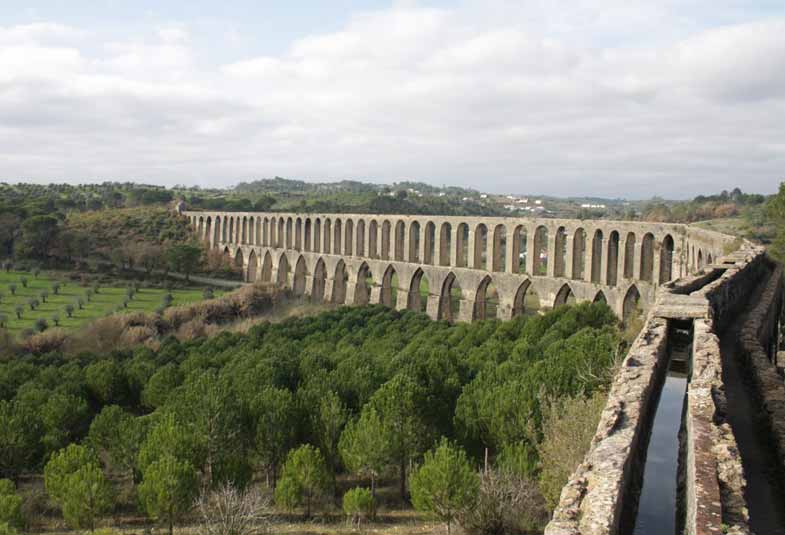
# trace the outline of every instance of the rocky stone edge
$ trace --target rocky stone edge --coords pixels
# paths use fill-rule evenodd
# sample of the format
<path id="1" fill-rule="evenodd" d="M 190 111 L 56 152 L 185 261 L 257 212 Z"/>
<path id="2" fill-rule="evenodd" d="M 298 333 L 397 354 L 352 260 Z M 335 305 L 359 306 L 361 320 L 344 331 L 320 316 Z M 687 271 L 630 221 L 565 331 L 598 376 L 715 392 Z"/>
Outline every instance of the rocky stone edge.
<path id="1" fill-rule="evenodd" d="M 600 535 L 617 531 L 621 516 L 623 495 L 635 472 L 632 463 L 636 462 L 636 456 L 630 453 L 636 450 L 645 429 L 646 418 L 652 397 L 664 372 L 664 355 L 667 344 L 667 321 L 650 315 L 645 326 L 634 342 L 614 380 L 595 435 L 585 458 L 562 491 L 559 504 L 555 510 L 551 521 L 545 529 L 545 535 Z"/>
<path id="2" fill-rule="evenodd" d="M 757 305 L 749 314 L 748 318 L 741 331 L 741 343 L 746 361 L 749 366 L 750 376 L 755 384 L 761 408 L 765 413 L 774 446 L 780 461 L 780 470 L 785 472 L 785 384 L 776 367 L 768 358 L 764 347 L 765 335 L 763 331 L 771 319 L 771 314 L 777 312 L 774 308 L 780 301 L 783 289 L 782 282 L 782 266 L 775 266 Z"/>
<path id="3" fill-rule="evenodd" d="M 713 331 L 716 325 L 712 317 L 722 321 L 738 309 L 755 278 L 753 271 L 758 269 L 764 250 L 747 242 L 740 250 L 722 258 L 722 264 L 665 287 L 647 318 L 646 324 L 630 349 L 614 381 L 589 451 L 564 488 L 550 523 L 546 526 L 545 535 L 605 535 L 618 532 L 623 506 L 623 497 L 638 469 L 639 456 L 634 455 L 647 425 L 652 395 L 665 372 L 661 357 L 667 348 L 667 317 L 694 318 L 696 341 L 693 350 L 697 355 L 698 366 L 694 373 L 695 386 L 690 388 L 693 400 L 689 403 L 687 469 L 696 486 L 688 490 L 687 528 L 698 534 L 725 532 L 738 535 L 749 533 L 747 522 L 748 517 L 743 491 L 746 484 L 736 442 L 729 425 L 721 420 L 722 408 L 725 402 L 719 342 Z M 722 269 L 723 273 L 714 279 L 709 275 L 712 269 Z"/>
<path id="4" fill-rule="evenodd" d="M 687 430 L 686 459 L 686 513 L 685 532 L 689 535 L 706 535 L 724 533 L 740 535 L 749 533 L 748 512 L 743 492 L 746 484 L 739 452 L 732 430 L 722 417 L 725 400 L 719 339 L 714 332 L 711 320 L 695 320 L 693 324 L 694 332 L 692 374 L 689 385 L 687 411 L 685 419 Z"/>

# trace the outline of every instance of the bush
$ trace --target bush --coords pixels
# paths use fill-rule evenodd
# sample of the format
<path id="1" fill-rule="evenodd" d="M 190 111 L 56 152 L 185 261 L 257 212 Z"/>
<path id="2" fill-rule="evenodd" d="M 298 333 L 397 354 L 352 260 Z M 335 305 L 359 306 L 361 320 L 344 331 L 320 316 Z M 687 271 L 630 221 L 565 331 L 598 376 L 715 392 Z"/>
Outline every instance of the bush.
<path id="1" fill-rule="evenodd" d="M 0 313 L 0 328 L 6 328 L 8 324 L 8 317 L 5 313 Z"/>
<path id="2" fill-rule="evenodd" d="M 20 281 L 23 287 L 26 288 L 27 288 L 28 284 L 28 280 L 27 277 L 23 276 L 21 278 L 20 276 Z"/>
<path id="3" fill-rule="evenodd" d="M 33 277 L 37 279 L 40 273 L 40 268 L 36 267 L 32 270 Z"/>
<path id="4" fill-rule="evenodd" d="M 51 286 L 52 292 L 54 295 L 58 295 L 60 290 L 61 286 L 59 282 L 53 282 Z"/>
<path id="5" fill-rule="evenodd" d="M 558 401 L 552 400 L 543 404 L 543 438 L 538 447 L 541 463 L 540 488 L 549 510 L 553 510 L 558 503 L 562 489 L 578 466 L 582 462 L 597 428 L 601 414 L 606 402 L 607 394 L 598 390 L 589 399 L 579 396 Z"/>
<path id="6" fill-rule="evenodd" d="M 53 324 L 57 327 L 59 327 L 60 321 L 60 317 L 59 315 L 55 313 L 50 318 Z"/>
<path id="7" fill-rule="evenodd" d="M 49 294 L 48 290 L 44 289 L 42 289 L 39 293 L 39 297 L 40 297 L 42 302 L 45 303 L 47 302 L 47 297 L 48 299 Z"/>
<path id="8" fill-rule="evenodd" d="M 342 504 L 344 513 L 349 517 L 352 525 L 359 529 L 363 518 L 367 519 L 371 517 L 374 507 L 373 497 L 370 489 L 358 487 L 348 490 L 344 495 Z"/>
<path id="9" fill-rule="evenodd" d="M 24 308 L 22 305 L 18 304 L 17 304 L 14 309 L 18 320 L 22 318 L 22 314 L 24 310 Z"/>
<path id="10" fill-rule="evenodd" d="M 11 282 L 8 286 L 8 288 L 11 294 L 14 295 L 16 294 L 17 286 L 16 284 L 12 283 Z"/>
<path id="11" fill-rule="evenodd" d="M 43 332 L 48 328 L 48 324 L 46 320 L 43 318 L 39 318 L 35 320 L 34 326 L 36 331 L 39 332 Z"/>
<path id="12" fill-rule="evenodd" d="M 22 498 L 16 494 L 16 490 L 13 482 L 7 479 L 0 479 L 0 524 L 6 524 L 12 528 L 18 529 L 22 529 L 25 524 L 22 509 Z"/>
<path id="13" fill-rule="evenodd" d="M 30 298 L 26 301 L 30 309 L 34 311 L 39 305 L 40 303 L 38 299 L 34 298 Z"/>
<path id="14" fill-rule="evenodd" d="M 74 306 L 71 304 L 66 304 L 64 308 L 65 311 L 68 318 L 71 318 L 73 314 L 74 310 Z"/>
<path id="15" fill-rule="evenodd" d="M 470 533 L 486 535 L 501 534 L 519 535 L 541 532 L 549 517 L 544 500 L 539 490 L 537 481 L 504 469 L 495 468 L 482 473 L 478 498 L 471 506 L 461 511 L 460 520 L 463 527 Z"/>
<path id="16" fill-rule="evenodd" d="M 328 490 L 331 483 L 331 477 L 326 464 L 319 450 L 311 445 L 306 444 L 290 452 L 285 463 L 280 481 L 276 489 L 275 498 L 278 504 L 290 510 L 304 504 L 306 508 L 305 516 L 310 518 L 312 503 L 317 500 Z"/>

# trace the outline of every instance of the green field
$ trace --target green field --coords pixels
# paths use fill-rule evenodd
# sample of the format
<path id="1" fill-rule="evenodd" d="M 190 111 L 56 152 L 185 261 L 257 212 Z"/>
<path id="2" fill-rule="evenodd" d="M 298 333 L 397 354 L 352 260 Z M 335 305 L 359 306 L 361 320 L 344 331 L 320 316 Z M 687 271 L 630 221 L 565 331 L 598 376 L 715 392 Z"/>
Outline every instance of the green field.
<path id="1" fill-rule="evenodd" d="M 18 335 L 26 329 L 34 329 L 36 320 L 42 318 L 46 320 L 50 327 L 54 326 L 52 316 L 59 315 L 61 328 L 68 330 L 74 330 L 96 319 L 117 311 L 126 296 L 126 286 L 100 286 L 98 292 L 92 295 L 88 303 L 86 296 L 88 288 L 76 283 L 59 279 L 48 274 L 40 273 L 37 278 L 30 272 L 14 271 L 8 272 L 2 271 L 0 275 L 0 315 L 5 315 L 7 319 L 7 327 L 12 334 Z M 162 305 L 163 296 L 170 292 L 173 298 L 172 307 L 203 299 L 202 289 L 171 290 L 147 288 L 140 288 L 124 311 L 131 312 L 152 312 Z M 28 304 L 29 298 L 36 298 L 41 302 L 35 310 L 31 310 Z M 24 307 L 21 319 L 17 319 L 15 308 L 18 304 Z M 69 318 L 65 310 L 66 304 L 72 304 L 74 308 L 73 315 Z M 46 304 L 41 300 L 40 292 L 45 289 L 49 292 Z M 54 295 L 52 284 L 56 281 L 61 284 L 58 295 Z M 81 311 L 75 303 L 80 296 L 85 302 Z M 16 283 L 16 293 L 12 296 L 9 286 Z M 26 289 L 21 282 L 23 276 L 29 280 Z M 215 296 L 221 295 L 217 290 Z"/>

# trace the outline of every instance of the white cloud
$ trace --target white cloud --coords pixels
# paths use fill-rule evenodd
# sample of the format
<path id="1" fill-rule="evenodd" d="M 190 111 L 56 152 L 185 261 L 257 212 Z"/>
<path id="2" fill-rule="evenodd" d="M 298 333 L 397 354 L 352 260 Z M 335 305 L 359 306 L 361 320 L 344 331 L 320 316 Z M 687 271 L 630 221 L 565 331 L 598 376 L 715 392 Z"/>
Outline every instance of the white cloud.
<path id="1" fill-rule="evenodd" d="M 154 30 L 154 39 L 84 45 L 85 31 L 52 23 L 0 28 L 0 139 L 6 156 L 0 156 L 0 179 L 142 179 L 173 183 L 224 184 L 254 177 L 277 175 L 307 178 L 366 178 L 392 180 L 404 177 L 504 191 L 645 196 L 683 196 L 740 185 L 747 189 L 772 191 L 785 162 L 781 141 L 785 122 L 785 19 L 762 20 L 698 30 L 696 22 L 668 4 L 582 0 L 568 13 L 544 4 L 495 1 L 453 10 L 422 8 L 410 3 L 353 17 L 341 31 L 298 39 L 284 55 L 241 58 L 223 66 L 205 65 L 187 27 L 175 24 Z"/>

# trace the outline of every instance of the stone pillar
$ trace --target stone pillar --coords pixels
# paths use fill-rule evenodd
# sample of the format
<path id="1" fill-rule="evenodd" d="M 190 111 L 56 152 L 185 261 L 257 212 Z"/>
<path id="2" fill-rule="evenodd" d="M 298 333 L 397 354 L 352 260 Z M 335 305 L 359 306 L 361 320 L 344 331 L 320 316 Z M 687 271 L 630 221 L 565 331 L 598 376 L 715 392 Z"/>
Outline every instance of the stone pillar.
<path id="1" fill-rule="evenodd" d="M 526 270 L 529 275 L 534 275 L 535 257 L 536 254 L 535 249 L 536 235 L 535 237 L 536 229 L 536 225 L 534 228 L 534 232 L 530 232 L 530 229 L 527 229 L 527 238 L 526 243 L 527 249 L 526 266 Z"/>
<path id="2" fill-rule="evenodd" d="M 475 302 L 473 296 L 472 299 L 467 299 L 465 293 L 463 293 L 463 298 L 460 303 L 457 321 L 467 322 L 471 322 L 473 319 L 473 315 Z"/>
<path id="3" fill-rule="evenodd" d="M 495 228 L 493 232 L 491 229 L 486 229 L 486 270 L 490 272 L 494 272 L 495 249 L 494 244 L 495 246 Z M 504 267 L 502 265 L 502 270 Z"/>
<path id="4" fill-rule="evenodd" d="M 440 296 L 438 295 L 429 294 L 427 298 L 426 312 L 429 317 L 434 321 L 438 320 L 438 315 L 440 300 Z"/>
<path id="5" fill-rule="evenodd" d="M 515 225 L 511 229 L 508 225 L 505 229 L 506 234 L 505 255 L 505 264 L 503 267 L 504 272 L 509 273 L 517 273 L 517 266 L 518 258 L 513 258 L 514 254 L 515 236 Z"/>
<path id="6" fill-rule="evenodd" d="M 370 292 L 369 303 L 374 304 L 381 303 L 381 289 L 382 291 L 381 285 L 374 283 L 374 285 L 370 288 Z"/>
<path id="7" fill-rule="evenodd" d="M 660 281 L 661 261 L 661 257 L 662 243 L 655 240 L 654 244 L 653 259 L 653 268 L 652 283 L 655 285 L 659 285 Z"/>
<path id="8" fill-rule="evenodd" d="M 555 276 L 556 258 L 556 244 L 558 236 L 558 228 L 556 229 L 549 229 L 548 234 L 549 238 L 547 246 L 547 253 L 548 257 L 547 262 L 547 276 L 552 278 Z"/>
<path id="9" fill-rule="evenodd" d="M 344 304 L 349 305 L 353 305 L 355 302 L 356 284 L 351 283 L 351 278 L 346 281 L 346 294 Z"/>
<path id="10" fill-rule="evenodd" d="M 334 279 L 329 276 L 325 278 L 324 297 L 323 301 L 326 303 L 332 303 L 333 292 L 334 284 Z"/>
<path id="11" fill-rule="evenodd" d="M 636 240 L 634 248 L 634 258 L 632 267 L 633 275 L 634 280 L 641 280 L 642 269 L 642 265 L 640 260 L 642 256 L 642 240 Z"/>
<path id="12" fill-rule="evenodd" d="M 426 255 L 427 229 L 428 224 L 426 221 L 425 227 L 421 225 L 420 230 L 420 234 L 418 248 L 418 252 L 419 262 L 425 264 Z M 437 250 L 435 246 L 436 240 L 436 234 L 434 231 L 434 236 L 433 240 L 434 244 L 434 257 L 432 257 L 431 261 L 432 265 L 436 263 L 436 256 Z"/>

